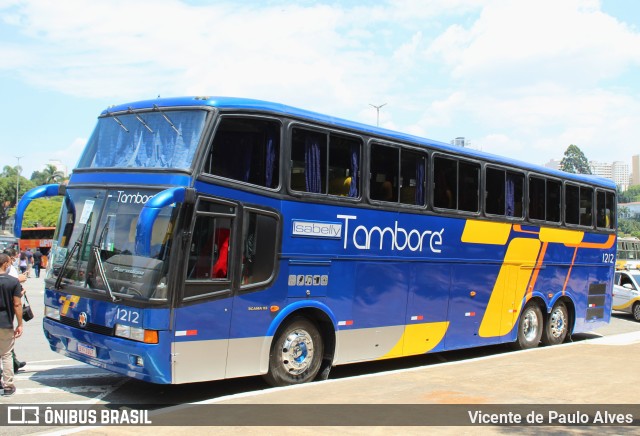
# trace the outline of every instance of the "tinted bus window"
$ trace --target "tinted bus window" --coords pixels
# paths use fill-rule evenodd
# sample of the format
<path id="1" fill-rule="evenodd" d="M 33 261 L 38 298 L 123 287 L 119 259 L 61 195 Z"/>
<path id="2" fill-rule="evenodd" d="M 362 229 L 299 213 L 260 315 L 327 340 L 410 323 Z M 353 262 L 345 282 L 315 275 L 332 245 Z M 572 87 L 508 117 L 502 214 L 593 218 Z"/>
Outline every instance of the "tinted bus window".
<path id="1" fill-rule="evenodd" d="M 615 196 L 612 192 L 597 191 L 597 200 L 596 204 L 597 216 L 597 228 L 613 229 L 615 226 L 614 220 L 615 214 Z"/>
<path id="2" fill-rule="evenodd" d="M 580 223 L 580 198 L 579 187 L 574 185 L 566 184 L 565 187 L 565 222 L 568 224 L 574 224 L 576 225 Z"/>
<path id="3" fill-rule="evenodd" d="M 452 209 L 457 209 L 457 160 L 441 157 L 437 157 L 433 159 L 434 171 L 434 206 L 439 208 Z"/>
<path id="4" fill-rule="evenodd" d="M 341 135 L 324 133 L 300 128 L 294 128 L 292 134 L 291 163 L 291 178 L 290 185 L 291 189 L 297 191 L 342 196 L 359 197 L 361 140 Z"/>
<path id="5" fill-rule="evenodd" d="M 449 209 L 456 209 L 469 212 L 479 212 L 480 164 L 441 157 L 436 157 L 434 160 L 434 206 Z"/>
<path id="6" fill-rule="evenodd" d="M 353 138 L 339 135 L 330 134 L 329 151 L 329 194 L 332 195 L 355 197 L 359 197 L 360 165 L 360 159 L 361 141 Z"/>
<path id="7" fill-rule="evenodd" d="M 391 202 L 398 202 L 399 162 L 399 148 L 386 146 L 377 144 L 371 144 L 370 182 L 370 199 Z"/>
<path id="8" fill-rule="evenodd" d="M 585 187 L 580 187 L 580 225 L 589 227 L 593 226 L 593 189 Z"/>
<path id="9" fill-rule="evenodd" d="M 530 177 L 529 182 L 529 218 L 536 220 L 545 220 L 546 199 L 545 184 L 545 179 L 534 177 Z"/>
<path id="10" fill-rule="evenodd" d="M 509 172 L 499 169 L 487 167 L 485 174 L 485 213 L 493 215 L 502 215 L 521 218 L 523 210 L 522 205 L 524 175 L 519 173 Z"/>
<path id="11" fill-rule="evenodd" d="M 426 204 L 426 157 L 424 154 L 403 149 L 401 151 L 401 167 L 400 190 L 400 202 L 406 204 L 422 206 Z"/>
<path id="12" fill-rule="evenodd" d="M 547 180 L 546 183 L 546 219 L 547 221 L 559 223 L 561 220 L 561 183 L 557 181 Z"/>
<path id="13" fill-rule="evenodd" d="M 279 186 L 280 125 L 276 122 L 252 118 L 238 118 L 224 117 L 221 121 L 215 135 L 211 152 L 206 162 L 204 171 L 211 174 L 269 188 L 275 188 Z"/>

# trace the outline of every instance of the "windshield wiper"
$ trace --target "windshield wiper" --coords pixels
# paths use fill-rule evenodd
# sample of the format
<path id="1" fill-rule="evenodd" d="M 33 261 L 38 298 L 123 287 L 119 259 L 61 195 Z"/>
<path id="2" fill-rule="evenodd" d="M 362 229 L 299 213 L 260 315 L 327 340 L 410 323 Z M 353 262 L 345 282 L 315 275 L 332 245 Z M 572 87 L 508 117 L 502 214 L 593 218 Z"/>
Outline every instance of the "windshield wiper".
<path id="1" fill-rule="evenodd" d="M 54 285 L 54 289 L 59 290 L 61 286 L 63 275 L 71 260 L 74 254 L 82 244 L 86 235 L 86 231 L 88 226 L 85 223 L 80 236 L 76 241 L 73 246 L 71 250 L 67 255 L 59 271 Z"/>
<path id="2" fill-rule="evenodd" d="M 141 117 L 136 113 L 135 113 L 131 107 L 128 108 L 129 112 L 129 113 L 133 114 L 138 120 L 150 133 L 154 133 L 152 129 L 150 127 L 144 120 L 142 117 Z"/>
<path id="3" fill-rule="evenodd" d="M 180 133 L 173 123 L 165 113 L 155 104 L 153 106 L 155 110 L 159 111 L 164 118 L 170 125 L 177 134 L 180 135 Z"/>
<path id="4" fill-rule="evenodd" d="M 109 228 L 109 223 L 112 216 L 108 215 L 107 219 L 97 243 L 94 244 L 92 248 L 92 253 L 94 256 L 99 275 L 105 286 L 106 292 L 113 302 L 120 300 L 114 296 L 109 283 L 107 279 L 106 274 L 104 269 L 104 265 L 101 258 L 100 248 L 107 232 Z M 88 275 L 85 284 L 91 286 L 89 283 L 89 278 Z"/>
<path id="5" fill-rule="evenodd" d="M 129 131 L 119 119 L 114 115 L 112 117 L 119 125 L 125 132 L 129 133 Z"/>

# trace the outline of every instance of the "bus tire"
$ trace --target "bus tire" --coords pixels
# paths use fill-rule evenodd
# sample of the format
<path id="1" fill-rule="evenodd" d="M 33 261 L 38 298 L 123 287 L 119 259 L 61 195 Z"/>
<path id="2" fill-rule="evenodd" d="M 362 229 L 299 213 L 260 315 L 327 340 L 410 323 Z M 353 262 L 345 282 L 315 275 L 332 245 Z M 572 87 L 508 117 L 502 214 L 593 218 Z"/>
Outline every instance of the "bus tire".
<path id="1" fill-rule="evenodd" d="M 537 347 L 541 339 L 543 327 L 543 319 L 542 312 L 538 305 L 531 301 L 526 305 L 521 314 L 518 325 L 517 340 L 513 343 L 513 347 L 518 350 L 520 350 Z"/>
<path id="2" fill-rule="evenodd" d="M 272 344 L 269 359 L 269 369 L 264 378 L 271 386 L 282 386 L 305 383 L 314 379 L 321 367 L 324 349 L 322 338 L 316 325 L 304 317 L 296 317 L 279 329 Z"/>
<path id="3" fill-rule="evenodd" d="M 633 306 L 632 311 L 633 316 L 635 320 L 640 322 L 640 302 L 636 302 Z"/>
<path id="4" fill-rule="evenodd" d="M 545 345 L 556 345 L 564 342 L 569 330 L 569 318 L 566 306 L 563 302 L 558 302 L 552 309 L 546 321 L 543 332 L 542 339 L 542 343 Z"/>

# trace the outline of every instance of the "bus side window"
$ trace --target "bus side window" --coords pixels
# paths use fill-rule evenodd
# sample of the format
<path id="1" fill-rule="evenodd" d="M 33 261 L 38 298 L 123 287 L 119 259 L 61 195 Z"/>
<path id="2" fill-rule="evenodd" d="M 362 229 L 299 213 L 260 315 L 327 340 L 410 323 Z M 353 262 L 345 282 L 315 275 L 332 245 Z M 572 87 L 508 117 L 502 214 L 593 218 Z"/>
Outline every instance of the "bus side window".
<path id="1" fill-rule="evenodd" d="M 561 186 L 560 182 L 551 180 L 546 180 L 546 220 L 552 222 L 560 223 L 561 217 L 561 212 L 560 208 L 561 204 Z"/>
<path id="2" fill-rule="evenodd" d="M 273 121 L 253 118 L 229 117 L 223 117 L 217 129 L 210 154 L 207 159 L 204 171 L 210 174 L 270 188 L 278 188 L 279 181 L 280 124 Z"/>
<path id="3" fill-rule="evenodd" d="M 593 188 L 580 187 L 580 225 L 589 227 L 593 226 Z"/>
<path id="4" fill-rule="evenodd" d="M 565 222 L 568 224 L 580 224 L 580 200 L 579 187 L 574 185 L 566 184 L 565 187 Z"/>
<path id="5" fill-rule="evenodd" d="M 299 128 L 294 128 L 292 132 L 291 161 L 291 189 L 297 191 L 323 194 L 327 194 L 327 134 Z"/>
<path id="6" fill-rule="evenodd" d="M 597 227 L 601 228 L 610 229 L 614 228 L 613 212 L 615 207 L 615 196 L 611 193 L 598 190 L 597 192 L 596 199 Z"/>
<path id="7" fill-rule="evenodd" d="M 371 144 L 371 151 L 370 174 L 369 180 L 370 192 L 370 198 L 374 200 L 390 202 L 398 202 L 399 162 L 399 149 L 395 147 L 384 146 L 379 144 Z"/>
<path id="8" fill-rule="evenodd" d="M 436 157 L 433 162 L 434 170 L 434 206 L 439 208 L 452 209 L 457 209 L 457 160 L 440 157 Z"/>
<path id="9" fill-rule="evenodd" d="M 406 204 L 422 206 L 426 204 L 426 176 L 427 172 L 426 163 L 426 154 L 401 149 L 401 167 L 400 202 Z"/>
<path id="10" fill-rule="evenodd" d="M 546 194 L 545 179 L 534 177 L 529 177 L 529 218 L 536 220 L 545 220 L 546 202 Z"/>
<path id="11" fill-rule="evenodd" d="M 485 211 L 487 214 L 498 215 L 505 215 L 505 171 L 492 168 L 486 168 L 485 177 Z"/>
<path id="12" fill-rule="evenodd" d="M 471 212 L 479 212 L 479 198 L 480 176 L 480 168 L 479 164 L 461 161 L 459 163 L 458 200 L 459 198 L 458 208 L 459 210 Z"/>
<path id="13" fill-rule="evenodd" d="M 329 151 L 329 194 L 356 198 L 359 196 L 360 166 L 360 159 L 361 141 L 339 135 L 330 134 Z"/>
<path id="14" fill-rule="evenodd" d="M 271 277 L 275 268 L 275 262 L 277 258 L 276 247 L 278 231 L 277 220 L 274 216 L 251 212 L 247 212 L 245 216 L 245 223 L 243 231 L 243 237 L 241 283 L 242 286 L 261 283 L 268 281 Z"/>
<path id="15" fill-rule="evenodd" d="M 223 218 L 203 215 L 197 217 L 189 252 L 188 272 L 187 279 L 226 279 L 228 275 L 228 259 L 230 238 L 231 220 L 227 218 Z"/>

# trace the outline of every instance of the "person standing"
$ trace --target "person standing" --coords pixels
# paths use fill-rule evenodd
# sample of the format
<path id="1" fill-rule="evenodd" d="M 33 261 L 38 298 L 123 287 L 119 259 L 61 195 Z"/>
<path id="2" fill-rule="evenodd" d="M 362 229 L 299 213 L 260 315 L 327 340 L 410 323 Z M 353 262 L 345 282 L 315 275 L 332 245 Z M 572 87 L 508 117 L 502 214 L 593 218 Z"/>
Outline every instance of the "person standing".
<path id="1" fill-rule="evenodd" d="M 3 396 L 8 396 L 13 395 L 16 391 L 14 383 L 14 374 L 12 358 L 12 353 L 16 339 L 20 337 L 23 331 L 22 308 L 21 296 L 22 292 L 21 285 L 17 279 L 8 275 L 7 273 L 11 264 L 11 258 L 4 253 L 0 253 L 0 352 L 2 360 L 2 378 Z M 14 328 L 14 318 L 17 318 L 17 327 Z"/>
<path id="2" fill-rule="evenodd" d="M 35 278 L 39 278 L 40 273 L 40 269 L 42 265 L 42 254 L 40 250 L 40 248 L 36 248 L 35 252 L 33 254 L 33 266 L 35 273 Z"/>
<path id="3" fill-rule="evenodd" d="M 7 271 L 7 274 L 19 280 L 20 285 L 27 280 L 26 274 L 19 274 L 16 267 L 18 255 L 16 250 L 12 248 L 6 248 L 3 253 L 7 255 L 12 263 Z M 15 348 L 12 352 L 13 360 L 14 373 L 17 373 L 19 369 L 23 368 L 26 365 L 27 361 L 19 361 L 15 353 Z M 25 291 L 22 287 L 22 295 L 24 295 Z"/>
<path id="4" fill-rule="evenodd" d="M 33 255 L 30 248 L 27 248 L 25 253 L 27 257 L 27 277 L 30 278 L 31 276 L 31 271 L 33 263 Z"/>
<path id="5" fill-rule="evenodd" d="M 26 250 L 20 252 L 19 257 L 18 267 L 19 267 L 21 273 L 26 274 L 28 266 L 28 260 L 26 252 Z"/>

